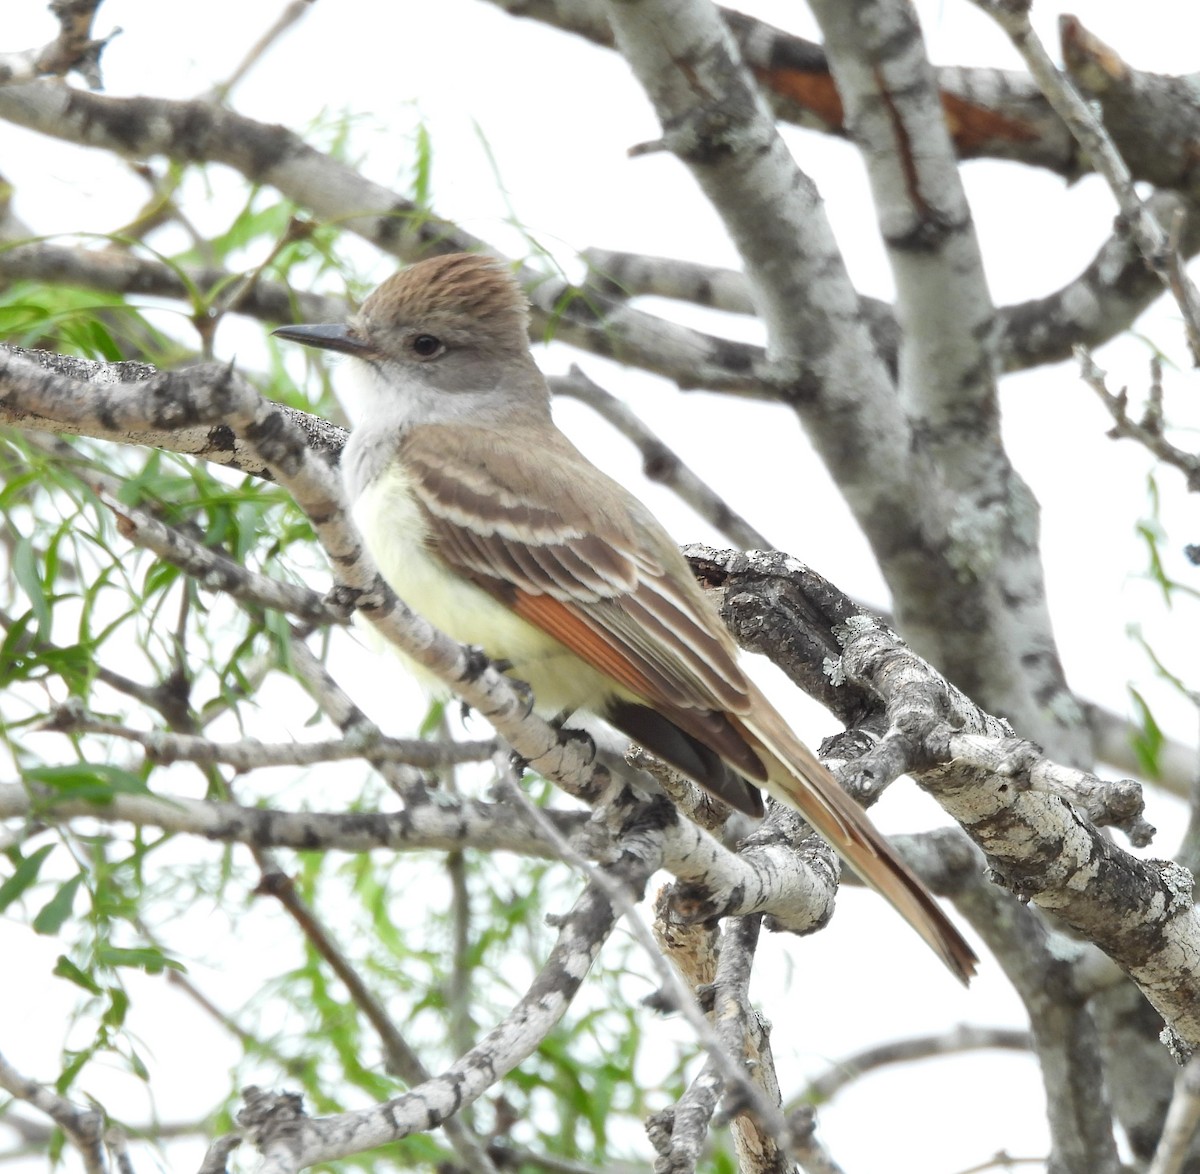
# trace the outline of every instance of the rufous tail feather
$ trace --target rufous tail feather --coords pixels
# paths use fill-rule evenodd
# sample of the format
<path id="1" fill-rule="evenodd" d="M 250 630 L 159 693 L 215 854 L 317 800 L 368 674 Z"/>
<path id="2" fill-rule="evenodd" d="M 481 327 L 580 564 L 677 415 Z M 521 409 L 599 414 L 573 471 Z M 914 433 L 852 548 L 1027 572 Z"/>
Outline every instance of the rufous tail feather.
<path id="1" fill-rule="evenodd" d="M 765 763 L 768 773 L 767 790 L 780 801 L 799 811 L 864 881 L 897 910 L 965 985 L 975 973 L 978 958 L 932 895 L 809 749 L 794 735 L 768 701 L 758 695 L 746 715 L 730 716 Z"/>

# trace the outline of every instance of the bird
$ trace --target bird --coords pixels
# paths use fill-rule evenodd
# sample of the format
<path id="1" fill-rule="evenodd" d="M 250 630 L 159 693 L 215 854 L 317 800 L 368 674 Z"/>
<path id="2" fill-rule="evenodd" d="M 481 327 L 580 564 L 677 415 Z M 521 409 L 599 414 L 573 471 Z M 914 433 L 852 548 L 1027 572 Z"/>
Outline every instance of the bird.
<path id="1" fill-rule="evenodd" d="M 583 711 L 597 715 L 735 809 L 757 818 L 764 813 L 761 789 L 800 813 L 862 879 L 890 902 L 961 981 L 968 983 L 978 959 L 934 897 L 744 672 L 735 644 L 673 540 L 647 507 L 582 454 L 552 420 L 550 390 L 529 349 L 529 302 L 509 268 L 483 253 L 436 255 L 401 269 L 379 285 L 345 323 L 282 325 L 274 335 L 345 356 L 334 383 L 352 426 L 340 463 L 350 513 L 382 575 L 398 596 L 442 631 L 483 651 L 531 689 L 537 712 L 550 716 Z"/>

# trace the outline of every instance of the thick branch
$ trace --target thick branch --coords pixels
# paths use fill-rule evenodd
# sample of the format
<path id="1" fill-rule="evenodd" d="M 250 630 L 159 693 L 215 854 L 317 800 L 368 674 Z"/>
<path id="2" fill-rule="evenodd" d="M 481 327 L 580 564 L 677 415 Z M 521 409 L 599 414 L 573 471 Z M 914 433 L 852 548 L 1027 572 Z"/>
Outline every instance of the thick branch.
<path id="1" fill-rule="evenodd" d="M 97 391 L 81 396 L 73 381 L 85 380 L 95 389 L 157 378 L 162 388 L 172 379 L 141 363 L 103 363 L 50 352 L 0 345 L 0 424 L 58 434 L 85 435 L 124 444 L 142 445 L 194 456 L 255 476 L 272 477 L 265 463 L 219 418 L 209 423 L 179 426 L 168 405 L 161 418 L 151 419 L 139 413 L 120 421 L 108 414 Z M 280 404 L 277 409 L 307 436 L 314 451 L 334 457 L 344 445 L 345 430 L 320 418 Z M 185 387 L 194 374 L 179 373 L 176 386 Z M 160 395 L 160 402 L 169 404 L 170 390 Z M 38 409 L 29 406 L 31 399 L 38 401 Z"/>
<path id="2" fill-rule="evenodd" d="M 875 704 L 885 705 L 883 722 L 873 719 L 863 728 L 885 730 L 875 749 L 863 756 L 861 748 L 841 773 L 874 791 L 901 772 L 915 773 L 987 854 L 993 870 L 1018 894 L 1051 911 L 1104 950 L 1130 974 L 1189 1048 L 1200 1042 L 1200 984 L 1195 983 L 1195 960 L 1200 957 L 1200 921 L 1191 902 L 1191 876 L 1175 863 L 1136 859 L 1108 840 L 1040 776 L 1054 773 L 1041 755 L 1005 755 L 1008 726 L 989 716 L 871 619 L 861 616 L 842 623 L 838 633 L 844 644 L 839 662 L 829 661 L 833 687 L 851 694 L 842 709 L 869 718 Z M 810 613 L 850 614 L 854 606 L 806 567 L 792 582 L 797 593 L 811 596 Z M 1069 797 L 1091 803 L 1094 792 L 1137 835 L 1141 835 L 1138 812 L 1125 810 L 1125 788 L 1089 778 L 1087 791 Z M 720 585 L 727 568 L 735 575 L 758 557 L 708 551 L 702 563 L 707 581 Z M 990 768 L 968 767 L 955 754 L 975 756 L 977 746 L 954 740 L 980 734 L 995 753 Z M 818 629 L 811 638 L 822 651 L 831 634 Z M 827 659 L 819 651 L 808 667 L 818 672 Z M 766 565 L 778 563 L 779 555 L 763 555 Z"/>
<path id="3" fill-rule="evenodd" d="M 1045 167 L 1073 179 L 1081 171 L 1073 141 L 1028 75 L 1014 71 L 947 66 L 935 71 L 943 108 L 959 155 L 963 158 L 992 157 Z M 845 131 L 842 105 L 822 46 L 731 9 L 720 9 L 742 55 L 780 119 L 837 136 Z M 613 46 L 613 35 L 602 0 L 488 0 L 513 15 L 533 18 L 606 47 Z"/>
<path id="4" fill-rule="evenodd" d="M 1004 371 L 1017 371 L 1068 359 L 1076 345 L 1096 347 L 1129 329 L 1140 314 L 1162 295 L 1162 283 L 1145 264 L 1124 223 L 1120 221 L 1083 272 L 1058 290 L 1030 300 L 996 308 L 993 343 L 997 366 Z M 755 314 L 745 277 L 739 272 L 672 258 L 663 258 L 591 248 L 583 253 L 592 270 L 588 283 L 616 296 L 657 296 L 740 314 Z M 1200 251 L 1200 205 L 1173 192 L 1157 192 L 1148 199 L 1148 206 L 1161 223 L 1173 224 L 1183 217 L 1179 245 L 1182 256 L 1192 258 Z M 874 344 L 891 372 L 897 371 L 900 334 L 891 305 L 883 300 L 861 297 L 861 310 Z M 4 256 L 0 253 L 0 273 L 4 272 Z"/>
<path id="5" fill-rule="evenodd" d="M 1135 180 L 1193 195 L 1196 191 L 1195 144 L 1200 134 L 1200 103 L 1192 75 L 1177 77 L 1138 70 L 1126 63 L 1116 51 L 1085 28 L 1076 17 L 1063 15 L 1059 19 L 1059 40 L 1064 69 L 1077 89 L 1099 109 L 1104 128 Z M 1035 72 L 1035 82 L 1044 87 L 1044 77 Z M 1077 130 L 1070 117 L 1063 119 L 1073 132 Z M 1057 106 L 1060 101 L 1047 91 L 1046 97 Z M 1092 142 L 1079 144 L 1090 153 Z M 1102 165 L 1095 168 L 1109 178 Z"/>
<path id="6" fill-rule="evenodd" d="M 799 171 L 736 54 L 735 46 L 707 0 L 644 0 L 639 4 L 610 3 L 607 10 L 620 46 L 656 107 L 668 147 L 684 162 L 723 220 L 741 254 L 751 292 L 768 331 L 768 353 L 823 458 L 870 542 L 890 587 L 904 632 L 961 687 L 991 707 L 1011 714 L 1023 730 L 1069 758 L 1084 758 L 1078 711 L 1063 690 L 1035 554 L 1036 506 L 1014 476 L 1001 502 L 967 509 L 902 410 L 889 370 L 874 348 L 859 303 L 812 181 Z M 972 616 L 971 624 L 946 625 L 946 615 Z M 999 581 L 995 572 L 1007 557 L 1015 564 Z"/>
<path id="7" fill-rule="evenodd" d="M 1163 282 L 1145 262 L 1124 219 L 1117 219 L 1113 232 L 1081 274 L 1056 292 L 1024 302 L 997 309 L 997 358 L 1006 371 L 1069 359 L 1075 347 L 1097 347 L 1128 330 L 1142 312 L 1163 294 Z M 1156 192 L 1145 201 L 1148 212 L 1163 225 L 1181 225 L 1178 240 L 1179 253 L 1188 259 L 1200 252 L 1200 208 L 1195 199 L 1171 192 Z"/>
<path id="8" fill-rule="evenodd" d="M 819 0 L 814 4 L 854 140 L 864 159 L 897 293 L 896 311 L 900 334 L 899 392 L 920 444 L 928 446 L 939 468 L 957 491 L 995 494 L 999 444 L 995 379 L 989 347 L 993 308 L 984 278 L 981 253 L 914 8 L 873 0 Z"/>
<path id="9" fill-rule="evenodd" d="M 1196 960 L 1200 958 L 1200 918 L 1192 902 L 1192 876 L 1172 862 L 1139 860 L 1118 848 L 1062 799 L 1039 788 L 1026 768 L 982 770 L 959 763 L 955 741 L 976 734 L 995 739 L 1004 732 L 896 641 L 873 624 L 848 625 L 841 666 L 848 678 L 867 685 L 888 704 L 892 728 L 910 748 L 909 766 L 987 854 L 993 872 L 1017 894 L 1052 912 L 1107 953 L 1137 982 L 1177 1035 L 1178 1052 L 1186 1053 L 1200 1042 L 1200 988 L 1195 979 Z M 914 685 L 921 676 L 932 689 L 924 702 Z"/>
<path id="10" fill-rule="evenodd" d="M 1104 1064 L 1103 1039 L 1093 1015 L 1090 997 L 1095 991 L 1087 964 L 1093 949 L 1075 943 L 1056 931 L 1031 906 L 1013 901 L 980 875 L 959 890 L 955 904 L 985 941 L 1024 1004 L 1030 1021 L 1031 1039 L 1045 1092 L 1051 1141 L 1048 1169 L 1104 1174 L 1119 1174 L 1121 1167 L 1116 1145 L 1112 1105 L 1105 1080 L 1110 1069 Z M 1160 1047 L 1156 1053 L 1160 1066 L 1164 1058 Z"/>
<path id="11" fill-rule="evenodd" d="M 1182 1174 L 1188 1159 L 1192 1154 L 1200 1122 L 1200 1060 L 1193 1058 L 1177 1076 L 1174 1094 L 1160 1142 L 1147 1174 Z"/>

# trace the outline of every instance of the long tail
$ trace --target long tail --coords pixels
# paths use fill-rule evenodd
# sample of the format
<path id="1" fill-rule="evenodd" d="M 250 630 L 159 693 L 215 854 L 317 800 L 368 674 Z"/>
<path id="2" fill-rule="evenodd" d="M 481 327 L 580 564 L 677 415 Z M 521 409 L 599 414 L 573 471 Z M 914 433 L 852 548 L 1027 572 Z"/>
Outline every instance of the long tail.
<path id="1" fill-rule="evenodd" d="M 778 799 L 800 812 L 864 881 L 890 903 L 922 937 L 965 986 L 973 975 L 979 960 L 932 895 L 816 757 L 792 732 L 767 700 L 758 693 L 746 715 L 729 716 L 734 725 L 740 728 L 768 770 L 767 790 Z"/>

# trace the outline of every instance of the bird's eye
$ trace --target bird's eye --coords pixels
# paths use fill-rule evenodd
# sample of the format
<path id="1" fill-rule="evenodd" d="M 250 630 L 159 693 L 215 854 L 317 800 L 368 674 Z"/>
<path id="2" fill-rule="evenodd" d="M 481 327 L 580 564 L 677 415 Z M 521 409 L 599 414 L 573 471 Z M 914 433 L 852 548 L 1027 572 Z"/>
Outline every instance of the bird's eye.
<path id="1" fill-rule="evenodd" d="M 444 349 L 441 340 L 431 334 L 420 334 L 414 338 L 411 345 L 413 350 L 418 356 L 428 358 L 440 353 Z"/>

